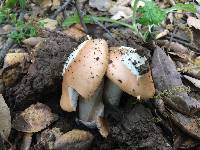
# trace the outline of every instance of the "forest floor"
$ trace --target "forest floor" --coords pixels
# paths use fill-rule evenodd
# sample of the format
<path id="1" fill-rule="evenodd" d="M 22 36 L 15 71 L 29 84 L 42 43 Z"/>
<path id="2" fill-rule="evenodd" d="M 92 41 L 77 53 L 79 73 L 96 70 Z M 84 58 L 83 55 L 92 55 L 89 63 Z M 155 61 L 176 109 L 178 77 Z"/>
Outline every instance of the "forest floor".
<path id="1" fill-rule="evenodd" d="M 15 150 L 40 149 L 133 149 L 165 150 L 172 149 L 200 149 L 200 143 L 200 66 L 200 1 L 171 0 L 157 1 L 150 2 L 151 7 L 137 10 L 138 16 L 134 17 L 141 18 L 148 14 L 147 20 L 138 19 L 136 31 L 131 16 L 134 11 L 133 1 L 129 0 L 119 0 L 115 1 L 109 0 L 102 1 L 94 0 L 80 0 L 76 2 L 68 0 L 33 0 L 27 1 L 23 8 L 23 4 L 17 2 L 12 6 L 8 2 L 2 2 L 2 7 L 0 11 L 0 58 L 1 68 L 0 89 L 1 93 L 0 108 L 0 150 L 9 149 Z M 91 128 L 77 121 L 79 116 L 78 110 L 74 112 L 67 112 L 61 109 L 60 100 L 62 94 L 63 68 L 65 62 L 72 52 L 83 42 L 88 39 L 87 34 L 94 39 L 105 39 L 109 47 L 118 47 L 123 46 L 135 48 L 141 57 L 146 57 L 152 72 L 152 77 L 156 91 L 154 97 L 147 100 L 140 100 L 124 92 L 121 97 L 120 103 L 117 107 L 108 105 L 104 102 L 104 117 L 108 124 L 109 129 L 107 138 L 103 137 L 97 128 Z M 79 135 L 66 135 L 66 139 L 62 136 L 75 129 L 87 131 L 91 136 L 83 138 Z M 174 11 L 165 11 L 172 7 Z M 59 145 L 57 140 L 63 139 Z M 147 7 L 148 2 L 144 1 Z M 55 148 L 56 143 L 59 148 Z M 147 13 L 142 11 L 147 10 Z"/>

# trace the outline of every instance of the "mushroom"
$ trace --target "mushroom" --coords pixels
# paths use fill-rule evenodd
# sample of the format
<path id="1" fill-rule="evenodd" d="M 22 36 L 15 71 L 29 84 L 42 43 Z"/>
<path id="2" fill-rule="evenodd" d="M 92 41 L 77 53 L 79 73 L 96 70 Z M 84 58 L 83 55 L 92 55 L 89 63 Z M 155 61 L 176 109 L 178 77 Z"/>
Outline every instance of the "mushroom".
<path id="1" fill-rule="evenodd" d="M 73 130 L 66 133 L 62 135 L 57 139 L 56 140 L 54 144 L 54 149 L 59 150 L 84 150 L 89 149 L 90 146 L 94 138 L 94 136 L 90 133 L 87 131 L 77 129 L 73 129 Z"/>
<path id="2" fill-rule="evenodd" d="M 52 113 L 51 114 L 51 109 L 47 106 L 41 103 L 37 103 L 32 105 L 28 108 L 23 111 L 22 113 L 18 114 L 17 114 L 12 123 L 14 129 L 18 130 L 19 131 L 25 132 L 22 144 L 21 145 L 21 150 L 28 149 L 30 148 L 30 145 L 32 141 L 32 134 L 38 132 L 42 130 L 58 119 L 58 117 L 56 114 Z"/>
<path id="3" fill-rule="evenodd" d="M 76 111 L 77 104 L 78 98 L 79 95 L 85 99 L 85 100 L 89 100 L 91 96 L 92 96 L 96 93 L 95 92 L 101 83 L 107 68 L 108 64 L 108 47 L 106 41 L 102 39 L 89 39 L 84 42 L 78 46 L 78 49 L 71 53 L 64 67 L 63 72 L 62 94 L 60 102 L 62 109 L 69 112 Z"/>
<path id="4" fill-rule="evenodd" d="M 118 105 L 120 98 L 121 94 L 121 90 L 129 94 L 138 98 L 139 99 L 147 99 L 152 98 L 155 92 L 154 84 L 152 79 L 150 67 L 149 66 L 147 60 L 145 56 L 143 57 L 138 54 L 134 48 L 121 46 L 122 47 L 111 47 L 110 50 L 110 58 L 108 67 L 107 72 L 106 74 L 110 81 L 109 80 L 106 84 L 106 90 L 104 94 L 105 96 L 105 101 L 110 104 Z"/>
<path id="5" fill-rule="evenodd" d="M 99 122 L 99 117 L 103 117 L 104 111 L 104 106 L 102 102 L 103 84 L 103 78 L 105 74 L 108 64 L 108 47 L 106 41 L 102 39 L 89 39 L 81 44 L 69 57 L 64 67 L 63 72 L 62 94 L 60 104 L 63 110 L 70 112 L 75 111 L 77 106 L 78 96 L 80 100 L 79 103 L 79 116 L 80 122 L 91 128 L 98 127 L 103 136 L 107 136 L 108 131 L 102 122 Z"/>

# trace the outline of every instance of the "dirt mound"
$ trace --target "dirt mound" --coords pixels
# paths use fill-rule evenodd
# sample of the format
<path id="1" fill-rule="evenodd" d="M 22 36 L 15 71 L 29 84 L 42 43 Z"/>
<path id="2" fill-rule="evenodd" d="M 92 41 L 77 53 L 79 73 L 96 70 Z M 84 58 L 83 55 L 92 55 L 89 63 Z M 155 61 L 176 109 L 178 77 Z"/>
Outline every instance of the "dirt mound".
<path id="1" fill-rule="evenodd" d="M 11 87 L 7 87 L 5 91 L 6 91 L 5 94 L 11 104 L 15 105 L 15 107 L 19 107 L 18 106 L 22 107 L 21 104 L 26 105 L 33 103 L 35 101 L 41 100 L 44 95 L 44 98 L 47 94 L 48 95 L 53 92 L 54 93 L 60 91 L 61 84 L 62 78 L 62 73 L 63 65 L 67 57 L 78 44 L 76 41 L 64 35 L 53 32 L 49 32 L 44 34 L 44 37 L 47 39 L 43 42 L 33 50 L 32 50 L 31 54 L 32 60 L 27 72 L 19 81 L 19 82 L 14 85 Z"/>

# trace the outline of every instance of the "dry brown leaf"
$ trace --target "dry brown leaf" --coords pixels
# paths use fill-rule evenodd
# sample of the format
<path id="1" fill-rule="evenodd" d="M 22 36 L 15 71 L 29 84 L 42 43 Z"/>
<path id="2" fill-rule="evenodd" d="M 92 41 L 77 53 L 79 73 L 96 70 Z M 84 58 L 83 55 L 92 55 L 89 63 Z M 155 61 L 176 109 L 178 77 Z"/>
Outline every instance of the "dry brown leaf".
<path id="1" fill-rule="evenodd" d="M 52 1 L 50 0 L 32 0 L 32 2 L 38 5 L 42 8 L 45 9 L 49 9 L 52 5 Z"/>
<path id="2" fill-rule="evenodd" d="M 51 10 L 53 10 L 58 9 L 61 3 L 61 1 L 59 0 L 53 0 Z"/>
<path id="3" fill-rule="evenodd" d="M 193 17 L 189 16 L 187 20 L 187 21 L 188 26 L 192 27 L 191 26 L 199 30 L 200 30 L 200 20 Z"/>
<path id="4" fill-rule="evenodd" d="M 195 87 L 200 88 L 200 80 L 196 79 L 186 75 L 183 76 L 192 83 L 195 85 L 193 86 L 197 86 Z"/>
<path id="5" fill-rule="evenodd" d="M 78 40 L 83 37 L 86 36 L 86 35 L 83 28 L 80 24 L 76 24 L 67 29 L 63 31 L 65 34 L 74 39 Z"/>
<path id="6" fill-rule="evenodd" d="M 89 0 L 89 3 L 90 7 L 95 8 L 96 8 L 101 11 L 105 11 L 109 10 L 109 9 L 112 5 L 112 0 L 102 0 L 104 1 L 96 0 Z"/>
<path id="7" fill-rule="evenodd" d="M 171 59 L 161 48 L 157 47 L 154 52 L 152 60 L 152 74 L 155 86 L 158 92 L 159 93 L 163 93 L 163 91 L 169 90 L 165 93 L 169 93 L 165 96 L 158 97 L 158 99 L 162 99 L 166 105 L 168 105 L 173 108 L 177 111 L 186 114 L 192 114 L 196 112 L 200 111 L 200 102 L 197 100 L 192 98 L 188 95 L 187 90 L 184 90 L 180 92 L 177 91 L 172 94 L 169 94 L 172 89 L 178 87 L 183 87 L 183 83 L 182 82 L 180 73 L 177 72 L 176 67 L 174 63 Z"/>
<path id="8" fill-rule="evenodd" d="M 30 37 L 30 38 L 23 40 L 23 43 L 30 46 L 35 46 L 40 42 L 42 42 L 44 38 L 38 37 Z"/>
<path id="9" fill-rule="evenodd" d="M 117 20 L 123 18 L 127 19 L 128 18 L 130 17 L 132 13 L 132 9 L 129 7 L 117 5 L 114 5 L 113 7 L 109 9 L 109 12 L 113 15 L 112 18 L 113 19 Z"/>
<path id="10" fill-rule="evenodd" d="M 36 132 L 38 132 L 50 125 L 50 124 L 58 119 L 58 116 L 55 114 L 51 113 L 51 109 L 48 106 L 41 103 L 37 103 L 32 105 L 19 114 L 17 114 L 12 123 L 13 128 L 14 128 L 19 131 L 31 133 Z"/>
<path id="11" fill-rule="evenodd" d="M 56 28 L 58 24 L 57 20 L 49 19 L 51 18 L 47 18 L 43 20 L 44 23 L 44 27 L 50 30 L 52 30 L 56 29 Z"/>
<path id="12" fill-rule="evenodd" d="M 11 130 L 11 120 L 10 111 L 6 103 L 5 102 L 4 98 L 3 97 L 1 93 L 0 95 L 0 134 L 2 134 L 3 138 L 8 138 L 9 135 Z"/>
<path id="13" fill-rule="evenodd" d="M 182 114 L 175 111 L 170 110 L 170 119 L 177 125 L 178 125 L 181 130 L 184 131 L 190 135 L 196 138 L 200 139 L 200 130 L 199 125 L 198 125 L 196 120 L 194 118 L 190 117 L 187 116 Z"/>
<path id="14" fill-rule="evenodd" d="M 117 0 L 116 5 L 126 6 L 130 4 L 131 2 L 131 0 Z"/>

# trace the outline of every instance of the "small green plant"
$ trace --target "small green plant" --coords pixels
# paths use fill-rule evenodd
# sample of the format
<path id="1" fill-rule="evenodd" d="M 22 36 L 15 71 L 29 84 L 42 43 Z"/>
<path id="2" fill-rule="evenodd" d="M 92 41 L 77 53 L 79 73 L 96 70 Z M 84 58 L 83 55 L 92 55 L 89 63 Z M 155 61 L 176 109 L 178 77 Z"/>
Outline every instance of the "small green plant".
<path id="1" fill-rule="evenodd" d="M 34 23 L 34 22 L 31 18 L 28 23 L 22 20 L 18 20 L 17 18 L 17 14 L 12 12 L 11 9 L 13 7 L 17 4 L 19 4 L 21 9 L 24 9 L 26 4 L 26 0 L 7 0 L 5 4 L 6 5 L 1 8 L 0 9 L 0 24 L 6 24 L 8 23 L 14 26 L 15 30 L 13 31 L 8 35 L 9 37 L 10 38 L 14 40 L 14 42 L 19 43 L 23 40 L 27 38 L 37 36 L 38 30 L 38 29 L 42 28 L 42 27 L 41 23 Z"/>
<path id="2" fill-rule="evenodd" d="M 11 12 L 9 8 L 3 7 L 4 8 L 0 8 L 0 24 L 7 22 L 9 19 L 10 21 L 10 12 Z"/>
<path id="3" fill-rule="evenodd" d="M 161 99 L 167 97 L 169 97 L 178 93 L 186 92 L 190 92 L 190 87 L 182 86 L 176 86 L 170 89 L 165 90 L 160 92 L 156 95 L 155 94 L 154 99 Z"/>
<path id="4" fill-rule="evenodd" d="M 5 7 L 9 8 L 13 8 L 17 5 L 19 5 L 21 9 L 24 9 L 26 5 L 26 0 L 6 0 Z"/>
<path id="5" fill-rule="evenodd" d="M 23 40 L 30 37 L 35 37 L 37 35 L 37 31 L 36 27 L 33 26 L 32 23 L 26 23 L 22 21 L 17 21 L 16 26 L 16 30 L 10 33 L 9 36 L 11 38 L 17 43 L 19 43 Z"/>
<path id="6" fill-rule="evenodd" d="M 119 21 L 113 20 L 107 17 L 104 17 L 100 16 L 100 17 L 89 15 L 83 17 L 84 24 L 85 23 L 95 23 L 95 19 L 96 20 L 100 22 L 109 22 L 114 24 L 118 24 L 129 28 L 136 34 L 141 37 L 145 40 L 145 36 L 144 36 L 146 33 L 139 32 L 138 29 L 138 24 L 151 27 L 155 25 L 159 25 L 166 17 L 166 15 L 170 12 L 174 12 L 180 10 L 182 11 L 195 13 L 196 12 L 196 8 L 191 4 L 177 4 L 174 6 L 170 8 L 166 9 L 162 9 L 158 7 L 154 1 L 150 0 L 140 0 L 140 1 L 144 3 L 144 6 L 142 7 L 137 8 L 139 0 L 134 0 L 132 0 L 131 7 L 132 5 L 132 24 L 128 24 L 121 21 Z M 80 21 L 78 15 L 74 15 L 64 20 L 63 25 L 64 27 L 68 27 L 72 25 L 72 24 L 79 23 Z"/>

